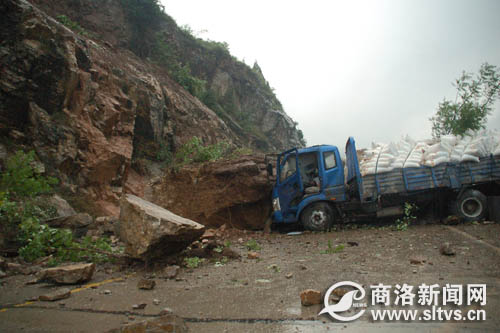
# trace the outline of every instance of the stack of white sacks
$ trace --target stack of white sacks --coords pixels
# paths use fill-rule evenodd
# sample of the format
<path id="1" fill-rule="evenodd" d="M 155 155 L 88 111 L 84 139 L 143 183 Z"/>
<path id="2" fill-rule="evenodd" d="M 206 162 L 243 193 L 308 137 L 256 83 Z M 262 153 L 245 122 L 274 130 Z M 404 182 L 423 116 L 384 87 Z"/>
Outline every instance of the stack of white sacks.
<path id="1" fill-rule="evenodd" d="M 362 152 L 359 159 L 360 165 L 360 171 L 363 176 L 370 174 L 381 173 L 390 171 L 394 169 L 426 166 L 433 167 L 443 163 L 479 162 L 479 158 L 494 155 L 500 155 L 500 130 L 487 131 L 468 132 L 463 136 L 446 135 L 436 140 L 415 141 L 408 136 L 402 138 L 399 142 L 386 144 L 378 143 L 372 143 L 372 148 Z"/>

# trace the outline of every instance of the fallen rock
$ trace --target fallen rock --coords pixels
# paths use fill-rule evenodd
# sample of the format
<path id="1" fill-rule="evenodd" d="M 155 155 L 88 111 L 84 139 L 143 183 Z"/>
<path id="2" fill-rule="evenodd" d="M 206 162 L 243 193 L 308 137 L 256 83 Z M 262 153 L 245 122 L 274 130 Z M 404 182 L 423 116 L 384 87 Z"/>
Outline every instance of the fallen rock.
<path id="1" fill-rule="evenodd" d="M 10 275 L 18 275 L 16 274 L 28 275 L 32 274 L 36 272 L 36 269 L 29 266 L 24 265 L 17 263 L 10 262 L 5 264 L 6 270 Z"/>
<path id="2" fill-rule="evenodd" d="M 445 242 L 440 248 L 440 253 L 443 255 L 451 256 L 456 254 L 455 250 L 452 247 L 449 242 Z"/>
<path id="3" fill-rule="evenodd" d="M 145 278 L 138 280 L 137 288 L 140 289 L 147 290 L 151 290 L 155 287 L 156 283 L 155 280 L 149 279 L 143 279 Z"/>
<path id="4" fill-rule="evenodd" d="M 417 257 L 419 256 L 410 258 L 410 264 L 415 265 L 423 264 L 426 260 L 425 258 L 421 257 Z"/>
<path id="5" fill-rule="evenodd" d="M 114 329 L 107 331 L 107 333 L 135 333 L 152 332 L 156 333 L 167 332 L 184 333 L 189 331 L 183 319 L 171 313 L 168 313 L 157 318 L 140 322 L 123 325 L 122 327 Z"/>
<path id="6" fill-rule="evenodd" d="M 149 259 L 179 252 L 201 236 L 204 231 L 204 226 L 196 222 L 179 216 L 163 208 L 152 203 L 130 194 L 125 194 L 120 201 L 120 220 L 117 224 L 116 229 L 117 234 L 126 244 L 125 252 L 132 257 L 140 259 Z"/>
<path id="7" fill-rule="evenodd" d="M 167 266 L 162 272 L 161 277 L 167 279 L 172 279 L 176 277 L 177 276 L 180 269 L 180 267 L 176 265 L 171 265 L 173 266 Z"/>
<path id="8" fill-rule="evenodd" d="M 47 200 L 49 204 L 55 208 L 57 212 L 57 216 L 62 217 L 76 215 L 77 213 L 65 199 L 56 194 L 55 194 L 49 198 Z"/>
<path id="9" fill-rule="evenodd" d="M 41 301 L 49 301 L 51 302 L 67 298 L 69 298 L 71 294 L 71 290 L 67 288 L 63 288 L 47 294 L 41 295 L 37 298 Z"/>
<path id="10" fill-rule="evenodd" d="M 143 309 L 148 305 L 145 303 L 141 303 L 139 304 L 134 304 L 132 307 L 132 309 Z"/>
<path id="11" fill-rule="evenodd" d="M 226 223 L 230 228 L 258 230 L 264 228 L 267 219 L 272 211 L 271 198 L 272 183 L 268 181 L 266 175 L 265 164 L 261 170 L 258 165 L 264 161 L 264 155 L 247 155 L 235 159 L 218 161 L 197 166 L 182 168 L 177 172 L 169 172 L 162 178 L 161 183 L 152 187 L 152 200 L 156 203 L 171 210 L 177 214 L 194 220 L 214 229 Z M 226 233 L 220 229 L 216 231 L 216 236 L 221 237 Z"/>
<path id="12" fill-rule="evenodd" d="M 216 235 L 216 230 L 214 229 L 207 229 L 203 234 L 201 237 L 202 240 L 207 239 L 213 239 Z"/>
<path id="13" fill-rule="evenodd" d="M 70 229 L 76 237 L 80 237 L 84 236 L 87 232 L 90 226 L 93 222 L 93 218 L 89 214 L 85 213 L 79 213 L 77 214 L 68 216 L 64 216 L 50 219 L 43 222 L 47 224 L 51 227 L 56 228 L 63 228 Z"/>
<path id="14" fill-rule="evenodd" d="M 305 290 L 300 293 L 301 303 L 304 306 L 308 306 L 317 304 L 321 304 L 322 302 L 321 292 L 316 290 L 310 289 L 306 289 L 308 290 Z"/>
<path id="15" fill-rule="evenodd" d="M 171 314 L 173 313 L 172 309 L 167 307 L 168 308 L 163 308 L 159 313 L 160 316 L 167 315 L 167 314 Z"/>
<path id="16" fill-rule="evenodd" d="M 240 254 L 228 247 L 224 247 L 222 250 L 222 251 L 219 256 L 222 257 L 226 257 L 230 259 L 239 259 L 241 258 Z"/>
<path id="17" fill-rule="evenodd" d="M 259 259 L 260 255 L 259 253 L 254 251 L 250 251 L 249 253 L 248 251 L 247 258 L 250 259 Z"/>
<path id="18" fill-rule="evenodd" d="M 76 284 L 86 282 L 92 279 L 93 275 L 95 271 L 95 263 L 82 263 L 80 264 L 74 264 L 54 267 L 41 270 L 37 275 L 36 281 L 39 282 L 44 281 L 56 283 L 61 284 Z"/>
<path id="19" fill-rule="evenodd" d="M 451 216 L 446 217 L 442 222 L 447 225 L 457 225 L 463 222 L 463 218 L 462 220 L 460 217 L 453 215 L 449 215 Z"/>
<path id="20" fill-rule="evenodd" d="M 88 236 L 113 236 L 113 235 L 115 231 L 115 222 L 116 224 L 118 220 L 116 217 L 112 216 L 103 216 L 95 218 L 95 223 L 88 227 L 89 231 L 87 233 Z"/>
<path id="21" fill-rule="evenodd" d="M 284 276 L 288 279 L 292 278 L 293 277 L 293 273 L 289 272 L 291 273 L 289 273 Z"/>

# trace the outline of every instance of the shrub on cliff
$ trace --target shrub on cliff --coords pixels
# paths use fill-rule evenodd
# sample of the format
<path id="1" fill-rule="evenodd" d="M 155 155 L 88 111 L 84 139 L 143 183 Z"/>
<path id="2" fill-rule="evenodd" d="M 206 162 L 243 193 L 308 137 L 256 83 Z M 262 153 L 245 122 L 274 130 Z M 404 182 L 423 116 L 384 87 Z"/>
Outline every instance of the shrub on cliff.
<path id="1" fill-rule="evenodd" d="M 70 230 L 52 228 L 40 222 L 56 216 L 55 208 L 45 205 L 40 199 L 40 195 L 51 192 L 51 186 L 57 183 L 57 179 L 41 175 L 34 167 L 35 163 L 35 155 L 33 151 L 26 153 L 19 151 L 8 160 L 5 169 L 0 178 L 0 232 L 10 244 L 14 244 L 13 240 L 17 240 L 18 253 L 25 261 L 32 261 L 42 257 L 52 255 L 51 263 L 55 264 L 61 261 L 80 261 L 85 260 L 98 261 L 107 260 L 107 255 L 102 251 L 111 251 L 109 241 L 103 238 L 95 240 L 87 238 L 76 242 Z"/>

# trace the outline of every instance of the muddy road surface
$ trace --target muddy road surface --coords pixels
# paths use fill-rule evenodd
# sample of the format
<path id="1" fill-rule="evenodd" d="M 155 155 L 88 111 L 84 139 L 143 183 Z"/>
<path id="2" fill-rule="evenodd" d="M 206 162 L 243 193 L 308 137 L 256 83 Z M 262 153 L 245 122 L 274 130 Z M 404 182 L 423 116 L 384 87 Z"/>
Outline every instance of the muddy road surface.
<path id="1" fill-rule="evenodd" d="M 120 269 L 116 266 L 100 266 L 90 284 L 72 287 L 71 297 L 53 302 L 31 301 L 41 294 L 61 288 L 47 284 L 25 285 L 33 277 L 20 275 L 0 279 L 0 332 L 102 332 L 125 324 L 155 318 L 164 307 L 184 319 L 191 332 L 327 332 L 337 330 L 348 332 L 371 331 L 388 332 L 444 332 L 465 331 L 479 332 L 500 330 L 500 224 L 480 223 L 454 226 L 436 225 L 411 226 L 406 231 L 396 231 L 388 227 L 373 227 L 318 233 L 293 234 L 249 232 L 229 233 L 222 241 L 241 255 L 241 260 L 205 260 L 196 268 L 181 267 L 176 277 L 171 279 L 162 278 L 162 269 Z M 330 286 L 341 281 L 352 281 L 366 289 L 366 297 L 358 302 L 368 307 L 352 307 L 340 315 L 347 317 L 366 310 L 360 318 L 351 322 L 334 321 L 329 314 L 318 315 L 324 304 L 301 306 L 300 292 L 306 289 L 314 289 L 321 292 L 321 299 Z M 460 310 L 462 314 L 475 313 L 486 315 L 484 320 L 448 320 L 436 317 L 432 320 L 417 320 L 425 309 L 431 312 L 431 306 L 418 304 L 418 286 L 437 284 L 440 292 L 447 284 L 463 286 L 463 294 L 454 301 L 463 303 L 442 305 L 442 294 L 438 297 L 436 305 L 445 310 Z M 419 311 L 416 320 L 374 320 L 371 311 L 378 309 L 398 309 Z M 372 285 L 390 285 L 390 305 L 372 304 Z M 467 286 L 473 284 L 486 285 L 486 305 L 477 300 L 468 305 Z M 413 305 L 395 305 L 396 291 L 405 291 L 395 286 L 413 286 Z M 137 282 L 144 277 L 154 279 L 157 285 L 151 290 L 137 289 Z M 256 253 L 257 259 L 248 259 L 249 246 Z M 443 255 L 443 245 L 449 245 L 452 255 Z M 452 301 L 455 294 L 449 292 L 447 299 Z M 143 309 L 133 308 L 140 304 L 146 305 Z"/>

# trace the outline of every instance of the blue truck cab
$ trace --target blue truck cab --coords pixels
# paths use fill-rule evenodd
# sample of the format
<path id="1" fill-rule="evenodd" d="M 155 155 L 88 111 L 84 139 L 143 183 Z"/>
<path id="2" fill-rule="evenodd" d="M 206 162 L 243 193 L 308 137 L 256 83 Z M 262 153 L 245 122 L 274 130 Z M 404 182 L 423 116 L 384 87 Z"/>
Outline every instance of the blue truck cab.
<path id="1" fill-rule="evenodd" d="M 291 149 L 280 154 L 277 159 L 276 174 L 276 184 L 273 189 L 273 222 L 278 223 L 289 223 L 299 221 L 304 209 L 312 204 L 324 206 L 326 201 L 346 201 L 344 181 L 344 169 L 338 148 L 331 145 L 319 145 L 301 149 Z M 323 215 L 334 212 L 308 212 L 314 214 L 312 222 L 316 222 L 318 226 L 330 217 Z"/>

